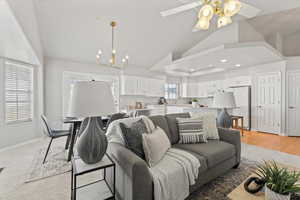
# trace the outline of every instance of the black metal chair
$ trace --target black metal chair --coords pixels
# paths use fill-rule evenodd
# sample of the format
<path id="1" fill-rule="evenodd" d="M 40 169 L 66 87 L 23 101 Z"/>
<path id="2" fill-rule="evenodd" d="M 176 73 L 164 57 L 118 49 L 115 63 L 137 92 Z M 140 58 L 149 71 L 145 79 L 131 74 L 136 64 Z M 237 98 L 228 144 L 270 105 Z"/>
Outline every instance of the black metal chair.
<path id="1" fill-rule="evenodd" d="M 44 131 L 48 137 L 52 138 L 51 139 L 47 148 L 47 150 L 43 161 L 43 165 L 45 163 L 47 156 L 49 152 L 49 150 L 51 146 L 53 139 L 56 139 L 62 137 L 67 137 L 67 140 L 65 145 L 65 149 L 68 149 L 70 141 L 71 134 L 71 130 L 54 130 L 50 127 L 46 117 L 43 115 L 41 115 L 42 120 L 45 127 Z"/>

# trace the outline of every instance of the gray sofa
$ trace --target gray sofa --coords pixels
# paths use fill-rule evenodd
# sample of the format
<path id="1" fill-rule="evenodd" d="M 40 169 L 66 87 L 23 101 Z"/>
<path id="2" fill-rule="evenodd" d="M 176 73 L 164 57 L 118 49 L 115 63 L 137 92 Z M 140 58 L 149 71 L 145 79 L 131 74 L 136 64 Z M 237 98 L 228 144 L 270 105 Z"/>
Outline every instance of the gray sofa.
<path id="1" fill-rule="evenodd" d="M 150 118 L 154 123 L 156 125 L 160 127 L 165 131 L 169 138 L 173 147 L 188 151 L 197 157 L 201 164 L 199 171 L 199 176 L 196 182 L 196 184 L 190 187 L 190 193 L 194 192 L 198 188 L 226 172 L 232 168 L 237 168 L 240 162 L 241 156 L 240 154 L 241 150 L 241 144 L 239 131 L 228 129 L 218 128 L 220 140 L 209 140 L 208 143 L 192 144 L 178 144 L 179 138 L 178 128 L 176 122 L 176 118 L 187 118 L 191 116 L 187 113 L 181 113 L 179 114 L 171 114 L 164 116 L 151 116 Z M 140 158 L 128 149 L 119 144 L 111 143 L 108 148 L 108 152 L 115 161 L 117 167 L 116 171 L 117 175 L 116 193 L 117 199 L 132 200 L 153 200 L 153 183 L 151 174 L 145 161 Z M 125 179 L 121 177 L 127 177 Z"/>

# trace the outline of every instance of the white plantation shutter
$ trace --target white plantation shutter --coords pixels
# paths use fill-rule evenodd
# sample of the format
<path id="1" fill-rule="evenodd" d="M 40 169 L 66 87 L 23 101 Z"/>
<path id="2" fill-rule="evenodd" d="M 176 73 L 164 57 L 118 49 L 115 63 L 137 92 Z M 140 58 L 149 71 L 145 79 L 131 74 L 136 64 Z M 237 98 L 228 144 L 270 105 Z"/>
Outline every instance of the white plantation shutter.
<path id="1" fill-rule="evenodd" d="M 29 67 L 14 63 L 10 62 L 6 62 L 5 65 L 5 113 L 6 123 L 11 123 L 28 121 L 32 121 L 33 111 L 33 69 Z"/>

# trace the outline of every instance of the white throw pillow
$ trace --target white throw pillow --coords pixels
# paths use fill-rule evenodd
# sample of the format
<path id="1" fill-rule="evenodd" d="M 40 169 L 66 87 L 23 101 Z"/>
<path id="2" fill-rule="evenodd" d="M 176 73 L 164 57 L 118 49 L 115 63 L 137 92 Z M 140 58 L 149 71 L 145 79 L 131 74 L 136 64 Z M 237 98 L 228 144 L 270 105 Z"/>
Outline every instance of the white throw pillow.
<path id="1" fill-rule="evenodd" d="M 195 119 L 199 119 L 203 121 L 203 129 L 206 134 L 208 140 L 209 139 L 214 140 L 218 140 L 220 139 L 219 136 L 216 119 L 216 117 L 214 114 L 210 113 L 190 113 L 191 117 Z"/>
<path id="2" fill-rule="evenodd" d="M 164 131 L 159 127 L 155 128 L 152 133 L 148 134 L 143 134 L 143 147 L 145 155 L 146 160 L 149 166 L 149 167 L 153 167 L 155 165 L 162 159 L 170 147 L 171 149 L 171 144 L 169 139 Z"/>

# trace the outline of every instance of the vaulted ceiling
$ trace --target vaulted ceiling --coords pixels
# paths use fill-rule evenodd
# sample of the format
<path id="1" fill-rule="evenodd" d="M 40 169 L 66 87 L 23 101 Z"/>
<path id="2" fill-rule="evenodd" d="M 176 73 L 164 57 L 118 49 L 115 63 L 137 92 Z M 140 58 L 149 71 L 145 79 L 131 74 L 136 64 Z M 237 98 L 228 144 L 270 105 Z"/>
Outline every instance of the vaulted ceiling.
<path id="1" fill-rule="evenodd" d="M 117 53 L 122 55 L 129 54 L 131 63 L 136 66 L 149 67 L 153 65 L 169 53 L 181 54 L 205 38 L 216 29 L 214 27 L 209 31 L 199 31 L 194 33 L 191 31 L 197 19 L 197 14 L 196 10 L 183 13 L 165 18 L 160 16 L 160 11 L 176 7 L 188 2 L 192 2 L 192 0 L 152 0 L 148 1 L 138 0 L 90 0 L 86 1 L 82 0 L 36 0 L 36 7 L 41 36 L 46 56 L 67 59 L 75 61 L 94 63 L 96 54 L 98 49 L 102 49 L 103 53 L 111 51 L 111 30 L 108 23 L 113 20 L 117 21 L 118 25 L 116 31 L 116 45 Z M 262 15 L 294 8 L 300 7 L 300 0 L 241 0 L 263 10 Z M 264 28 L 270 24 L 261 25 L 260 20 L 257 22 L 253 22 Z"/>

